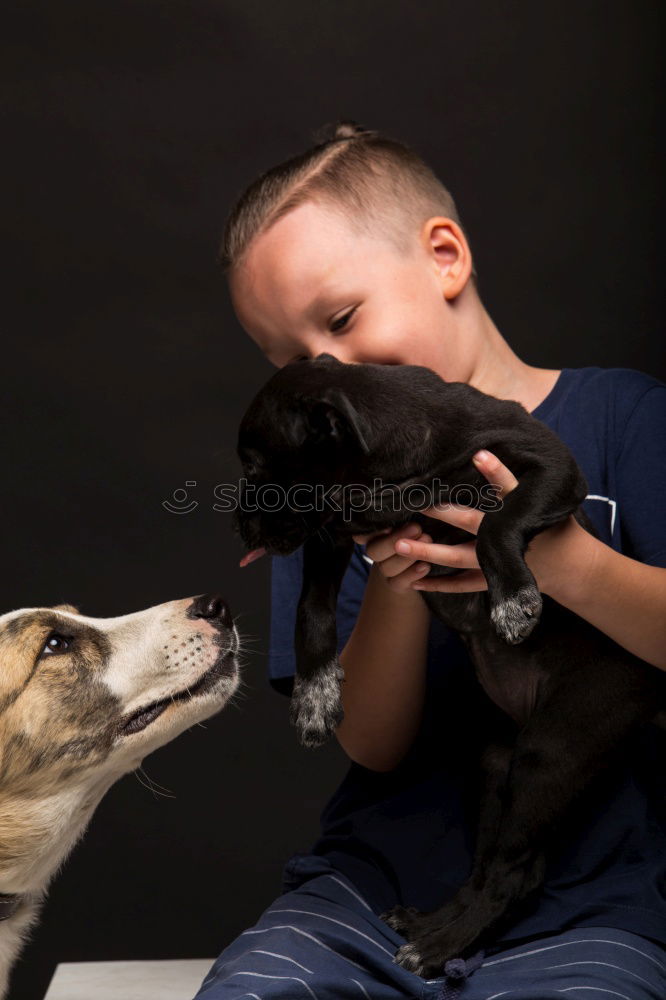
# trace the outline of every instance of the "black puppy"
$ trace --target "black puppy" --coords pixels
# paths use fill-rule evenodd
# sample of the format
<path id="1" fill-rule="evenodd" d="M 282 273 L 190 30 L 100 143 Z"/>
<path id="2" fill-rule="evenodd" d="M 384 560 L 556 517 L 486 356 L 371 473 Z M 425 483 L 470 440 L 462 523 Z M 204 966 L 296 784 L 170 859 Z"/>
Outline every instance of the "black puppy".
<path id="1" fill-rule="evenodd" d="M 543 600 L 523 557 L 529 542 L 539 532 L 572 514 L 590 529 L 580 507 L 587 485 L 573 457 L 557 436 L 515 402 L 497 400 L 461 383 L 446 383 L 429 369 L 414 366 L 344 365 L 327 354 L 312 361 L 293 362 L 276 373 L 252 402 L 240 426 L 238 449 L 247 484 L 257 489 L 270 483 L 283 491 L 283 504 L 271 494 L 271 510 L 248 511 L 249 489 L 244 494 L 235 524 L 253 557 L 263 551 L 286 555 L 303 544 L 304 576 L 295 632 L 297 668 L 291 710 L 302 741 L 311 747 L 322 742 L 342 719 L 340 683 L 344 675 L 337 656 L 336 599 L 353 546 L 352 535 L 397 526 L 419 516 L 436 543 L 469 540 L 468 533 L 413 512 L 453 498 L 459 487 L 481 508 L 489 486 L 470 460 L 481 447 L 493 451 L 515 474 L 519 485 L 501 502 L 489 503 L 476 539 L 477 554 L 489 591 L 457 595 L 422 592 L 431 611 L 464 637 L 483 690 L 512 716 L 501 728 L 501 742 L 490 742 L 483 760 L 485 780 L 472 874 L 454 899 L 429 915 L 398 907 L 384 918 L 408 939 L 395 960 L 420 976 L 440 975 L 444 961 L 477 946 L 510 914 L 513 906 L 542 883 L 549 834 L 576 798 L 607 765 L 630 729 L 653 716 L 663 699 L 663 675 L 548 598 Z M 450 571 L 433 566 L 430 575 Z"/>

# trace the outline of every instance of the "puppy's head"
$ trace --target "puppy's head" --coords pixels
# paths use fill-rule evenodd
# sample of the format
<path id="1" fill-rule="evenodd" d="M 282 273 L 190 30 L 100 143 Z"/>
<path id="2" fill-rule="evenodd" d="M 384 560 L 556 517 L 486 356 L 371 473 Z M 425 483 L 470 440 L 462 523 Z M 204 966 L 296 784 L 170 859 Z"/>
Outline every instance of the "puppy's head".
<path id="1" fill-rule="evenodd" d="M 334 515 L 336 499 L 330 489 L 345 482 L 350 470 L 370 452 L 371 429 L 366 419 L 344 389 L 336 383 L 335 371 L 354 367 L 343 365 L 329 355 L 322 355 L 314 361 L 290 363 L 274 375 L 254 399 L 241 422 L 238 440 L 238 453 L 243 469 L 244 484 L 233 523 L 246 546 L 251 549 L 261 546 L 276 554 L 289 554 Z"/>
<path id="2" fill-rule="evenodd" d="M 198 721 L 220 710 L 238 686 L 238 636 L 225 602 L 215 594 L 158 605 L 141 612 L 115 618 L 99 619 L 83 616 L 70 606 L 14 610 L 0 617 L 0 790 L 32 798 L 58 793 L 64 783 L 76 784 L 78 777 L 111 781 L 137 766 L 146 754 Z"/>

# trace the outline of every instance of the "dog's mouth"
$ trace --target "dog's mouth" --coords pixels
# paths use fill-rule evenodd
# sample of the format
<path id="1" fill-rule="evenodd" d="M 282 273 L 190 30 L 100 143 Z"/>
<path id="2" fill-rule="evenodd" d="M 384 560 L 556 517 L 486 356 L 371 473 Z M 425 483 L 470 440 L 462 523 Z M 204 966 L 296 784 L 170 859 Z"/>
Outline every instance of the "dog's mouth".
<path id="1" fill-rule="evenodd" d="M 211 668 L 207 671 L 193 684 L 184 689 L 158 701 L 152 703 L 135 712 L 121 723 L 120 730 L 121 735 L 132 735 L 140 732 L 146 728 L 153 722 L 168 708 L 179 703 L 189 701 L 211 690 L 224 675 L 230 676 L 228 662 L 234 655 L 234 650 L 229 650 L 219 656 Z"/>

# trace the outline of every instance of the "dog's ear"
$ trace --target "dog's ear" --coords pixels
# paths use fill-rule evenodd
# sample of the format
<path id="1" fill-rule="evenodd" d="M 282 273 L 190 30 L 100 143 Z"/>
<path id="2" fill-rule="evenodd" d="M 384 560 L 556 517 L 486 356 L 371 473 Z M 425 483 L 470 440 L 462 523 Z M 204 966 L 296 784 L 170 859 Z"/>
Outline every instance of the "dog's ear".
<path id="1" fill-rule="evenodd" d="M 356 409 L 342 389 L 334 388 L 327 392 L 325 401 L 331 408 L 329 419 L 334 439 L 342 442 L 343 436 L 351 434 L 358 444 L 364 454 L 368 454 L 370 450 L 370 429 L 366 420 L 360 412 Z"/>
<path id="2" fill-rule="evenodd" d="M 52 611 L 53 610 L 66 612 L 77 615 L 81 615 L 79 609 L 72 605 L 68 604 L 61 604 L 52 607 Z"/>
<path id="3" fill-rule="evenodd" d="M 365 420 L 341 389 L 333 388 L 328 390 L 323 398 L 301 397 L 298 412 L 293 415 L 287 426 L 288 437 L 292 447 L 302 447 L 305 443 L 324 445 L 333 443 L 341 445 L 355 441 L 364 454 L 369 453 L 369 428 Z"/>

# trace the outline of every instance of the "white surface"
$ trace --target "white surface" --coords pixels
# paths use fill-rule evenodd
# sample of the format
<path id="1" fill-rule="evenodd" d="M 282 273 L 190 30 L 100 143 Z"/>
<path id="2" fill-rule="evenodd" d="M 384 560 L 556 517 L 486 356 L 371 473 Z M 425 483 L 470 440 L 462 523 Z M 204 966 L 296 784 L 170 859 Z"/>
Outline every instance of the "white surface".
<path id="1" fill-rule="evenodd" d="M 184 960 L 62 963 L 58 966 L 44 1000 L 191 1000 L 213 963 L 214 959 L 182 959 Z"/>

